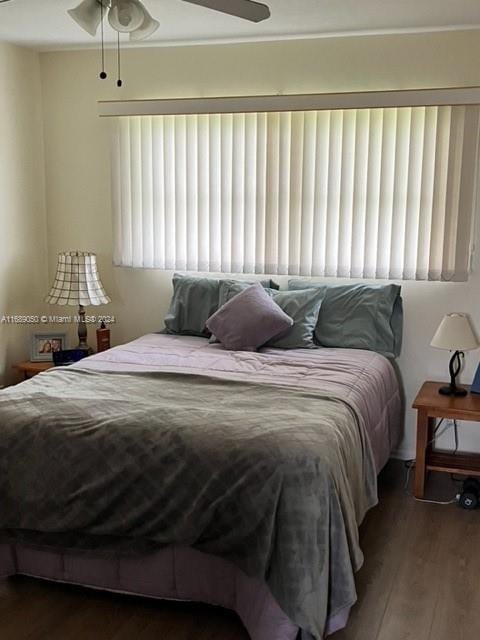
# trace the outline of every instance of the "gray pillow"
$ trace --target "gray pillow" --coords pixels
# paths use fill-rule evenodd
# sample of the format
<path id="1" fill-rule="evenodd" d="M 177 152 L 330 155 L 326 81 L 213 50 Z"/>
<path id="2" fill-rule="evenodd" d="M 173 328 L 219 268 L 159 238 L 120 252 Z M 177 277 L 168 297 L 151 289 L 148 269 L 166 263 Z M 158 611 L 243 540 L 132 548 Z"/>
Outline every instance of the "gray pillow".
<path id="1" fill-rule="evenodd" d="M 259 282 L 246 288 L 227 302 L 207 320 L 207 328 L 213 333 L 226 349 L 238 351 L 255 351 L 269 340 L 286 332 L 293 324 L 293 320 L 285 313 L 279 307 L 265 291 Z"/>
<path id="2" fill-rule="evenodd" d="M 219 289 L 219 308 L 239 293 L 255 283 L 231 279 L 225 279 L 220 282 Z M 262 281 L 261 283 L 264 287 L 266 292 L 271 296 L 277 291 L 276 289 L 265 285 Z"/>
<path id="3" fill-rule="evenodd" d="M 293 327 L 281 338 L 269 341 L 265 346 L 284 349 L 305 348 L 315 348 L 314 337 L 314 331 L 317 321 L 323 294 L 317 287 L 298 291 L 278 291 L 270 289 L 264 289 L 282 309 L 285 313 L 293 319 L 294 323 Z M 220 304 L 224 304 L 249 286 L 242 282 L 231 280 L 224 280 L 220 286 Z M 211 337 L 211 342 L 215 342 L 215 336 Z"/>
<path id="4" fill-rule="evenodd" d="M 389 357 L 395 357 L 400 354 L 402 338 L 403 318 L 401 286 L 393 284 L 384 285 L 380 284 L 327 285 L 306 280 L 297 279 L 289 281 L 289 290 L 300 290 L 315 287 L 322 292 L 323 299 L 315 331 L 316 341 L 323 346 L 372 350 Z"/>
<path id="5" fill-rule="evenodd" d="M 285 313 L 293 319 L 294 323 L 293 327 L 283 336 L 278 339 L 269 341 L 266 346 L 270 347 L 286 349 L 307 348 L 316 348 L 314 341 L 314 331 L 316 326 L 323 297 L 323 292 L 314 288 L 300 291 L 281 291 L 273 293 L 273 299 L 282 309 Z"/>
<path id="6" fill-rule="evenodd" d="M 197 277 L 175 273 L 173 279 L 173 294 L 168 312 L 164 321 L 167 333 L 173 334 L 209 337 L 210 333 L 206 327 L 206 321 L 219 307 L 219 295 L 221 279 L 201 277 Z M 265 287 L 279 288 L 277 284 L 268 278 L 259 282 Z"/>

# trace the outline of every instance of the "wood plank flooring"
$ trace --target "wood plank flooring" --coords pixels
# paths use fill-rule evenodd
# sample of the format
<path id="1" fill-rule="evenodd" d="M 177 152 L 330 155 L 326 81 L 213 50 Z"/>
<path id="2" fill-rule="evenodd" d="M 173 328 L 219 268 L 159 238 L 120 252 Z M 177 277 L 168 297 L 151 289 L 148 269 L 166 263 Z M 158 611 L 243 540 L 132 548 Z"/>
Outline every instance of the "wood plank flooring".
<path id="1" fill-rule="evenodd" d="M 365 554 L 365 563 L 357 578 L 359 600 L 353 611 L 348 628 L 332 636 L 335 640 L 473 640 L 480 637 L 480 510 L 469 512 L 459 509 L 456 505 L 442 506 L 417 502 L 403 493 L 403 464 L 393 461 L 382 474 L 379 482 L 380 504 L 367 517 L 361 529 L 362 548 Z M 0 582 L 0 640 L 248 640 L 248 635 L 234 613 L 205 605 L 161 602 L 97 592 L 19 577 Z M 455 487 L 447 476 L 433 475 L 429 483 L 429 498 L 450 499 L 455 493 Z"/>

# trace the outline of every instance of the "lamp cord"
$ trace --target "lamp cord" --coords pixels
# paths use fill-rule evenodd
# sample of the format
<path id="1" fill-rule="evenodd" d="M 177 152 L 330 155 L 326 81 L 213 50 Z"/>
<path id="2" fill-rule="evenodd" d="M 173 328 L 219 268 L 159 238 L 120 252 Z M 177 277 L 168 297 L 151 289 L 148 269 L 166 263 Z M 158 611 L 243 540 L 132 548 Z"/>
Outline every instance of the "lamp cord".
<path id="1" fill-rule="evenodd" d="M 446 501 L 440 501 L 421 498 L 417 498 L 409 491 L 410 477 L 411 471 L 415 466 L 415 460 L 413 459 L 405 461 L 404 465 L 406 469 L 405 480 L 403 490 L 406 495 L 413 498 L 418 502 L 441 505 L 449 505 L 457 502 L 457 498 Z M 451 424 L 447 424 L 439 433 L 440 428 L 445 419 L 443 417 L 436 425 L 434 429 L 433 437 L 427 444 L 427 446 L 435 442 L 435 440 L 446 432 L 451 426 Z M 459 444 L 458 439 L 458 429 L 457 420 L 454 419 L 453 422 L 455 442 L 455 448 L 453 452 L 455 454 L 457 453 Z"/>

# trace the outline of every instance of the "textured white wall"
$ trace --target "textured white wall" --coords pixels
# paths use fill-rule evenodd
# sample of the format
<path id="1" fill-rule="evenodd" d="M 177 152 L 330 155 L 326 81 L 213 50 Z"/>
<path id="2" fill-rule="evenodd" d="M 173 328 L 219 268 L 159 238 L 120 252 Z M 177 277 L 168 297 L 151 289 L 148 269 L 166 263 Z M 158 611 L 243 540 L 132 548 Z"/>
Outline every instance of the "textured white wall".
<path id="1" fill-rule="evenodd" d="M 97 100 L 281 93 L 396 89 L 480 84 L 480 34 L 476 32 L 338 38 L 307 41 L 132 50 L 125 53 L 123 74 L 125 86 L 121 91 L 115 88 L 113 51 L 107 55 L 112 77 L 105 84 L 97 79 L 99 57 L 96 51 L 50 53 L 41 55 L 46 154 L 49 266 L 53 277 L 57 252 L 76 248 L 98 252 L 102 277 L 113 302 L 105 311 L 117 315 L 118 321 L 113 330 L 113 340 L 117 343 L 160 328 L 169 302 L 171 272 L 113 268 L 109 162 L 109 122 L 97 117 Z M 480 331 L 480 310 L 479 305 L 480 275 L 476 272 L 468 283 L 404 283 L 405 329 L 403 354 L 399 360 L 406 391 L 406 402 L 409 407 L 422 380 L 445 378 L 448 354 L 430 349 L 429 342 L 443 314 L 453 310 L 469 312 Z M 461 448 L 480 450 L 480 434 L 474 425 L 462 425 Z M 412 456 L 414 440 L 414 413 L 407 410 L 405 438 L 399 453 Z M 470 381 L 478 360 L 478 353 L 468 355 L 464 381 Z"/>
<path id="2" fill-rule="evenodd" d="M 47 255 L 44 179 L 43 127 L 41 105 L 40 67 L 38 54 L 28 50 L 6 44 L 0 44 L 0 318 L 4 314 L 29 314 L 42 307 L 42 301 L 47 283 Z M 29 357 L 31 326 L 0 324 L 0 385 L 16 380 L 12 365 Z"/>

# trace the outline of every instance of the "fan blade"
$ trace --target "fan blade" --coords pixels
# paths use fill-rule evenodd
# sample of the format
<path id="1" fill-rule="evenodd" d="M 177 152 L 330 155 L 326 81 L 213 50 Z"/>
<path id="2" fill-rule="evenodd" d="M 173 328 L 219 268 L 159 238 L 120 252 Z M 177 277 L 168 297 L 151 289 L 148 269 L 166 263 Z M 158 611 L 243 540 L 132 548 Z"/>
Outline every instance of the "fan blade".
<path id="1" fill-rule="evenodd" d="M 214 10 L 228 14 L 254 22 L 260 22 L 271 17 L 270 9 L 267 5 L 251 0 L 183 0 L 183 1 L 202 6 Z"/>

